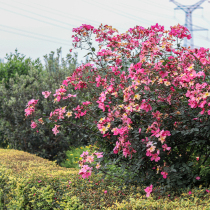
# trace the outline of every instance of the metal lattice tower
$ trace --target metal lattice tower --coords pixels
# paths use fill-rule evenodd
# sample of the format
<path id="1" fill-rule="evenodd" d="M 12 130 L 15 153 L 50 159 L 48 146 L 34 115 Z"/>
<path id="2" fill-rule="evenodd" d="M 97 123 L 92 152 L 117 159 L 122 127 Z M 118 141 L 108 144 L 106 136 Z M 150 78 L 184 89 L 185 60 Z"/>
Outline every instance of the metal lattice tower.
<path id="1" fill-rule="evenodd" d="M 201 31 L 208 30 L 208 29 L 200 27 L 201 26 L 196 26 L 192 24 L 192 12 L 197 9 L 202 9 L 204 8 L 199 6 L 206 0 L 201 0 L 198 2 L 192 5 L 183 5 L 173 0 L 169 0 L 178 6 L 173 10 L 183 10 L 185 13 L 185 27 L 189 30 L 192 37 L 191 40 L 189 40 L 186 38 L 184 38 L 184 47 L 186 47 L 191 46 L 189 47 L 194 48 L 193 37 L 193 31 Z"/>

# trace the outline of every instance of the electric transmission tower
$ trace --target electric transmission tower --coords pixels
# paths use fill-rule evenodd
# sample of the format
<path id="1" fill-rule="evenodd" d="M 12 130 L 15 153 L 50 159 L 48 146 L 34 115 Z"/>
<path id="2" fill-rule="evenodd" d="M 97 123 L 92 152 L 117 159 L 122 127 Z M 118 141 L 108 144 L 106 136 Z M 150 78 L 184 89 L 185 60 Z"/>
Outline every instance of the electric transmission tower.
<path id="1" fill-rule="evenodd" d="M 191 40 L 189 40 L 186 38 L 184 38 L 184 47 L 186 47 L 191 46 L 189 47 L 194 48 L 193 37 L 193 31 L 204 31 L 208 30 L 208 29 L 200 27 L 201 26 L 196 26 L 192 24 L 192 12 L 197 9 L 203 9 L 203 7 L 199 6 L 206 0 L 201 0 L 198 2 L 192 5 L 183 5 L 173 0 L 169 0 L 178 6 L 173 10 L 183 10 L 185 13 L 185 27 L 189 30 L 192 37 Z"/>

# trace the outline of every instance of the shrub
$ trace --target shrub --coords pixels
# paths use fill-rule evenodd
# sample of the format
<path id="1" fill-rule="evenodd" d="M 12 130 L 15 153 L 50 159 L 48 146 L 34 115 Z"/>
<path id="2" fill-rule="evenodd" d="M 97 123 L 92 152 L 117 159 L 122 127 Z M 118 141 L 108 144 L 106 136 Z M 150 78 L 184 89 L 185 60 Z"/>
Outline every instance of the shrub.
<path id="1" fill-rule="evenodd" d="M 194 155 L 198 156 L 205 155 L 202 165 L 209 159 L 209 119 L 210 111 L 208 107 L 210 94 L 209 73 L 209 49 L 187 49 L 180 46 L 179 39 L 190 38 L 187 28 L 178 25 L 165 32 L 164 27 L 157 24 L 147 29 L 139 26 L 132 28 L 125 34 L 115 35 L 116 30 L 109 26 L 101 26 L 97 29 L 87 24 L 75 29 L 74 42 L 74 47 L 80 47 L 83 41 L 87 42 L 92 56 L 91 60 L 96 64 L 86 64 L 78 67 L 72 75 L 67 79 L 66 86 L 74 86 L 75 90 L 82 91 L 89 89 L 93 95 L 90 105 L 87 109 L 83 107 L 84 118 L 87 119 L 87 113 L 94 115 L 99 130 L 96 134 L 102 134 L 103 138 L 96 139 L 101 150 L 105 152 L 104 161 L 109 161 L 133 173 L 124 181 L 128 184 L 143 183 L 152 186 L 162 185 L 161 192 L 170 189 L 177 190 L 181 187 L 190 187 L 203 183 L 199 176 L 201 168 L 192 168 L 195 162 Z M 96 54 L 91 42 L 92 34 L 96 34 L 96 40 L 100 43 L 99 50 Z M 67 128 L 69 124 L 62 123 Z M 104 45 L 107 49 L 101 49 Z M 105 164 L 103 170 L 107 170 Z M 73 112 L 77 116 L 78 112 Z"/>
<path id="2" fill-rule="evenodd" d="M 129 210 L 136 209 L 183 209 L 208 209 L 210 206 L 210 194 L 208 189 L 198 186 L 200 188 L 180 190 L 179 194 L 172 192 L 166 192 L 162 197 L 159 192 L 158 187 L 154 190 L 154 194 L 148 199 L 144 194 L 143 186 L 126 186 L 118 180 L 101 179 L 101 176 L 93 174 L 89 180 L 83 180 L 78 175 L 78 170 L 60 167 L 55 163 L 25 152 L 11 149 L 0 149 L 0 208 L 5 210 L 16 209 L 47 209 L 45 210 L 58 209 L 64 210 L 73 209 L 108 209 L 112 210 L 119 209 Z"/>
<path id="3" fill-rule="evenodd" d="M 42 67 L 41 62 L 38 58 L 34 61 L 31 60 L 31 58 L 27 58 L 25 59 L 26 56 L 17 52 L 19 51 L 16 49 L 14 54 L 12 53 L 8 54 L 7 53 L 5 59 L 8 61 L 5 63 L 0 63 L 0 83 L 1 85 L 3 78 L 7 89 L 9 88 L 9 82 L 10 78 L 15 78 L 16 73 L 19 75 L 28 75 L 28 74 L 30 70 L 31 66 L 34 66 L 37 70 L 42 71 Z"/>
<path id="4" fill-rule="evenodd" d="M 39 59 L 37 59 L 34 61 L 33 61 L 29 58 L 24 58 L 27 56 L 23 56 L 25 55 L 19 53 L 17 49 L 16 48 L 15 53 L 6 54 L 5 60 L 6 58 L 8 62 L 4 63 L 0 63 L 0 84 L 2 84 L 2 80 L 4 80 L 5 87 L 8 91 L 10 87 L 9 82 L 10 78 L 16 79 L 15 78 L 16 73 L 17 74 L 20 76 L 21 75 L 28 75 L 31 67 L 32 66 L 38 70 L 39 72 L 43 70 L 42 65 Z M 5 139 L 3 139 L 3 134 L 1 130 L 0 133 L 0 147 L 5 148 L 8 146 L 8 141 Z M 0 106 L 0 117 L 2 113 L 3 114 L 2 106 Z M 16 83 L 15 79 L 14 81 L 14 83 Z"/>
<path id="5" fill-rule="evenodd" d="M 31 122 L 32 118 L 26 118 L 24 110 L 25 110 L 28 101 L 33 98 L 39 98 L 39 106 L 40 112 L 46 116 L 50 115 L 51 110 L 55 109 L 57 105 L 48 99 L 44 98 L 42 92 L 49 89 L 54 93 L 62 80 L 73 71 L 73 64 L 70 69 L 65 66 L 56 70 L 55 72 L 41 71 L 32 65 L 27 75 L 19 75 L 17 74 L 7 82 L 6 84 L 4 78 L 0 87 L 0 103 L 3 110 L 0 117 L 0 130 L 2 133 L 2 141 L 5 141 L 9 144 L 10 148 L 13 148 L 33 153 L 50 160 L 57 160 L 59 164 L 66 157 L 65 152 L 71 146 L 77 147 L 81 145 L 87 145 L 89 136 L 86 128 L 80 126 L 76 127 L 73 125 L 80 125 L 78 123 L 81 119 L 66 118 L 70 126 L 69 128 L 64 129 L 63 133 L 56 136 L 53 135 L 52 130 L 52 124 L 49 124 L 51 120 L 47 119 L 49 123 L 41 124 L 41 130 L 37 131 L 31 128 Z M 62 106 L 64 107 L 70 104 L 71 108 L 73 105 L 72 97 L 66 100 L 62 102 Z M 79 103 L 84 95 L 84 93 L 77 98 L 75 103 Z M 74 94 L 73 88 L 69 88 L 70 93 Z M 9 86 L 9 90 L 6 86 L 7 83 Z"/>

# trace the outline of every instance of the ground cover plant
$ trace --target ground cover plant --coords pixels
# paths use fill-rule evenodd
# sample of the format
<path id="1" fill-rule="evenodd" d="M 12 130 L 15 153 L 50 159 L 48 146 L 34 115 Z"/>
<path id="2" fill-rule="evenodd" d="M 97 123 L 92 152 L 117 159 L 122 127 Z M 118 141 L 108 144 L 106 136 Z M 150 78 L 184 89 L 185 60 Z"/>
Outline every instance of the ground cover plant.
<path id="1" fill-rule="evenodd" d="M 107 161 L 131 172 L 124 181 L 125 184 L 139 184 L 143 183 L 148 186 L 144 189 L 149 198 L 154 188 L 161 185 L 160 193 L 165 193 L 166 190 L 178 191 L 180 187 L 192 188 L 201 184 L 209 184 L 209 178 L 201 174 L 201 166 L 209 162 L 209 126 L 210 104 L 209 100 L 210 92 L 209 78 L 210 60 L 209 49 L 202 48 L 198 49 L 193 49 L 181 47 L 180 42 L 183 38 L 191 39 L 188 29 L 180 25 L 174 26 L 167 30 L 157 24 L 147 29 L 139 26 L 129 29 L 125 34 L 117 34 L 117 30 L 107 25 L 102 25 L 97 29 L 89 25 L 84 24 L 80 27 L 72 30 L 76 33 L 73 37 L 74 47 L 84 47 L 83 41 L 87 43 L 91 62 L 80 66 L 74 71 L 72 75 L 63 80 L 63 87 L 58 90 L 54 96 L 58 104 L 67 99 L 68 87 L 73 86 L 78 93 L 88 90 L 90 95 L 74 108 L 68 111 L 75 119 L 83 118 L 83 126 L 91 127 L 91 121 L 96 133 L 93 140 L 102 151 L 93 154 L 83 153 L 82 157 L 80 174 L 84 178 L 91 176 L 93 170 L 102 172 L 110 175 Z M 50 118 L 53 128 L 54 136 L 62 134 L 64 128 L 70 126 L 65 121 L 63 116 L 64 108 L 62 112 L 51 112 L 55 119 Z M 32 99 L 28 103 L 27 116 L 36 115 L 38 100 Z M 97 53 L 91 42 L 93 34 L 95 37 L 95 41 L 99 42 L 99 49 Z M 40 127 L 35 117 L 36 129 Z M 95 162 L 93 158 L 102 158 Z M 114 175 L 120 178 L 119 173 Z"/>
<path id="2" fill-rule="evenodd" d="M 118 179 L 114 180 L 109 178 L 102 179 L 101 175 L 93 173 L 89 179 L 83 179 L 78 174 L 79 169 L 61 167 L 54 162 L 50 161 L 29 153 L 12 149 L 0 149 L 0 208 L 5 210 L 16 209 L 34 209 L 38 210 L 45 209 L 45 210 L 58 209 L 64 210 L 71 209 L 88 209 L 92 210 L 99 209 L 111 209 L 109 210 L 122 209 L 130 210 L 137 209 L 203 209 L 210 209 L 210 196 L 209 189 L 202 187 L 196 187 L 192 190 L 188 189 L 180 189 L 179 193 L 171 192 L 166 191 L 164 195 L 160 195 L 158 187 L 153 190 L 155 190 L 151 197 L 147 198 L 144 190 L 145 186 L 127 186 Z"/>

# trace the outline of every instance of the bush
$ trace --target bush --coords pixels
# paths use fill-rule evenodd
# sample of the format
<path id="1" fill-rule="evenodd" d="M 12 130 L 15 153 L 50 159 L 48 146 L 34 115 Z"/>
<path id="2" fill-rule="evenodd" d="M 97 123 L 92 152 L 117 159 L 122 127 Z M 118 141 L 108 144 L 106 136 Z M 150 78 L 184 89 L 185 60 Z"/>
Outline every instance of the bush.
<path id="1" fill-rule="evenodd" d="M 15 79 L 15 75 L 18 74 L 19 76 L 22 75 L 28 75 L 31 67 L 32 66 L 38 70 L 40 72 L 43 70 L 42 65 L 39 59 L 37 59 L 34 61 L 33 61 L 29 58 L 25 58 L 26 56 L 17 52 L 19 51 L 16 48 L 15 53 L 6 54 L 5 60 L 6 58 L 8 62 L 4 63 L 0 63 L 0 84 L 2 84 L 3 79 L 4 81 L 5 87 L 8 91 L 10 88 L 9 82 L 10 78 L 13 78 L 14 79 L 14 83 L 16 83 Z M 3 139 L 3 134 L 1 130 L 0 133 L 0 147 L 5 148 L 8 146 L 8 141 L 5 139 Z M 0 117 L 2 113 L 3 114 L 2 106 L 0 106 Z M 2 98 L 1 94 L 0 95 Z"/>
<path id="2" fill-rule="evenodd" d="M 41 124 L 41 129 L 38 131 L 31 128 L 31 122 L 32 118 L 26 118 L 24 111 L 29 100 L 39 98 L 39 106 L 40 112 L 46 116 L 49 116 L 51 111 L 55 109 L 57 105 L 48 99 L 50 98 L 45 99 L 41 92 L 48 90 L 52 91 L 52 95 L 60 84 L 61 81 L 73 71 L 73 64 L 69 62 L 72 68 L 69 68 L 65 65 L 54 72 L 45 71 L 41 71 L 32 65 L 27 75 L 21 75 L 15 74 L 14 78 L 10 78 L 8 83 L 3 79 L 2 84 L 0 87 L 0 103 L 3 110 L 0 117 L 0 132 L 2 132 L 2 137 L 1 144 L 9 144 L 10 148 L 13 148 L 33 153 L 50 160 L 57 160 L 59 164 L 66 157 L 65 152 L 71 146 L 77 147 L 81 145 L 87 145 L 89 136 L 87 128 L 73 125 L 79 125 L 78 122 L 82 120 L 64 117 L 68 122 L 70 126 L 68 129 L 64 129 L 63 133 L 56 136 L 53 135 L 52 130 L 52 124 Z M 72 107 L 75 103 L 79 103 L 85 95 L 81 94 L 76 102 L 71 98 L 62 102 L 62 107 L 68 106 Z M 73 88 L 69 88 L 70 93 L 74 94 Z M 7 83 L 10 86 L 7 89 Z M 51 121 L 46 117 L 49 123 Z"/>
<path id="3" fill-rule="evenodd" d="M 18 53 L 18 50 L 16 49 L 14 54 L 12 53 L 8 54 L 7 53 L 5 59 L 8 61 L 5 63 L 0 63 L 0 83 L 1 85 L 3 78 L 7 89 L 10 87 L 8 83 L 9 83 L 10 78 L 15 78 L 16 73 L 19 75 L 28 75 L 28 74 L 30 70 L 31 66 L 34 66 L 37 70 L 42 71 L 42 65 L 40 60 L 38 59 L 37 59 L 34 61 L 31 60 L 31 58 L 24 58 L 27 57 L 22 54 Z"/>
<path id="4" fill-rule="evenodd" d="M 16 209 L 32 209 L 36 210 L 43 209 L 49 210 L 54 209 L 59 209 L 63 210 L 74 209 L 108 209 L 112 210 L 121 209 L 127 210 L 138 209 L 196 209 L 209 209 L 210 205 L 210 191 L 200 185 L 199 188 L 180 190 L 179 194 L 172 192 L 167 192 L 162 196 L 160 195 L 158 187 L 154 190 L 154 194 L 149 198 L 146 197 L 143 188 L 145 186 L 126 186 L 118 180 L 113 181 L 112 179 L 101 179 L 101 176 L 93 174 L 89 180 L 83 180 L 78 175 L 78 170 L 60 167 L 55 163 L 22 151 L 0 149 L 0 208 L 5 210 Z"/>
<path id="5" fill-rule="evenodd" d="M 64 168 L 59 167 L 55 162 L 49 162 L 49 161 L 21 151 L 11 150 L 4 150 L 0 149 L 1 151 L 0 184 L 0 205 L 1 209 L 37 209 L 37 210 L 58 208 L 61 209 L 81 209 L 84 207 L 79 198 L 75 195 L 71 193 L 66 186 L 68 183 L 68 179 L 76 176 L 74 169 L 69 170 Z M 68 190 L 65 192 L 66 188 Z M 37 175 L 37 171 L 39 172 Z"/>
<path id="6" fill-rule="evenodd" d="M 210 59 L 209 49 L 187 49 L 180 46 L 179 40 L 185 38 L 190 39 L 187 28 L 179 25 L 172 27 L 169 31 L 165 31 L 163 26 L 157 24 L 147 29 L 139 26 L 130 29 L 126 34 L 116 35 L 116 30 L 109 26 L 101 26 L 97 29 L 91 26 L 85 25 L 75 29 L 74 46 L 82 46 L 86 41 L 92 56 L 91 60 L 96 64 L 88 64 L 78 67 L 68 80 L 67 88 L 74 86 L 78 93 L 88 90 L 92 92 L 91 106 L 82 110 L 88 113 L 84 116 L 86 120 L 88 114 L 94 116 L 98 127 L 96 134 L 101 134 L 101 138 L 95 139 L 100 149 L 105 152 L 102 170 L 109 172 L 106 161 L 117 165 L 124 170 L 128 170 L 133 174 L 125 179 L 125 183 L 143 183 L 152 186 L 162 185 L 161 193 L 168 189 L 177 190 L 181 187 L 193 187 L 205 182 L 204 177 L 200 177 L 201 167 L 193 167 L 196 161 L 195 156 L 206 156 L 201 158 L 201 166 L 209 159 L 210 135 L 209 126 L 209 98 L 210 94 L 209 73 Z M 95 48 L 91 48 L 93 34 L 100 45 L 99 51 L 95 54 Z M 81 173 L 92 174 L 88 171 L 81 169 Z M 68 124 L 59 122 L 67 128 Z M 86 160 L 80 162 L 87 164 Z M 107 49 L 101 49 L 103 45 Z"/>

